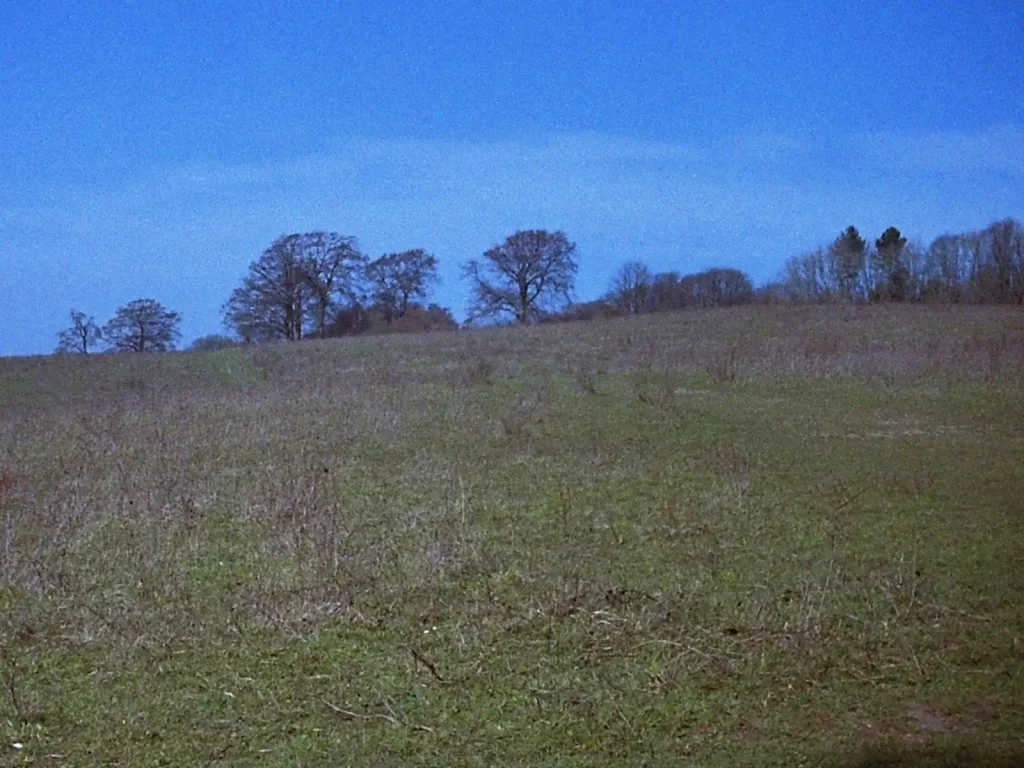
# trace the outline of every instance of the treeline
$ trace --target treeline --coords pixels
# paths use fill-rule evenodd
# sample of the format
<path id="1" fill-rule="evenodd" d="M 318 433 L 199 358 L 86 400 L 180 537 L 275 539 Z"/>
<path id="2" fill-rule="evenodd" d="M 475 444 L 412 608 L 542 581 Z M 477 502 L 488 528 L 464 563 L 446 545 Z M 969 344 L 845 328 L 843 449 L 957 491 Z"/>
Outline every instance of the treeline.
<path id="1" fill-rule="evenodd" d="M 681 275 L 673 271 L 654 274 L 642 262 L 630 261 L 623 265 L 616 274 L 606 295 L 596 301 L 573 305 L 544 319 L 550 322 L 592 319 L 596 317 L 617 317 L 687 309 L 734 306 L 751 302 L 756 294 L 749 276 L 740 270 L 731 268 L 713 268 L 699 273 Z"/>
<path id="2" fill-rule="evenodd" d="M 872 243 L 867 242 L 853 226 L 847 228 L 830 246 L 790 258 L 786 263 L 780 279 L 763 287 L 759 293 L 768 301 L 807 302 L 853 301 L 858 302 L 916 301 L 956 303 L 1024 303 L 1024 225 L 1014 219 L 1004 219 L 991 224 L 983 230 L 937 237 L 928 247 L 908 242 L 898 229 L 891 227 Z"/>
<path id="3" fill-rule="evenodd" d="M 1014 219 L 1002 219 L 979 231 L 942 235 L 926 247 L 910 241 L 892 226 L 873 240 L 863 237 L 855 226 L 848 226 L 829 246 L 788 258 L 778 279 L 756 289 L 749 276 L 737 268 L 719 267 L 692 274 L 654 273 L 640 261 L 626 261 L 615 274 L 603 298 L 582 303 L 572 301 L 577 270 L 576 245 L 561 231 L 529 230 L 517 232 L 462 266 L 470 291 L 467 321 L 526 323 L 572 321 L 754 303 L 881 302 L 1024 303 L 1024 225 Z M 224 326 L 232 335 L 202 337 L 192 347 L 206 350 L 230 344 L 347 336 L 360 334 L 452 330 L 459 327 L 450 310 L 428 300 L 431 289 L 439 282 L 437 258 L 420 247 L 371 259 L 361 252 L 354 237 L 319 231 L 280 236 L 256 259 L 222 308 Z M 103 328 L 80 312 L 71 312 L 71 326 L 59 333 L 58 352 L 87 353 L 103 346 L 112 351 L 146 352 L 174 349 L 181 317 L 149 299 L 126 304 Z"/>
<path id="4" fill-rule="evenodd" d="M 223 307 L 224 324 L 240 342 L 248 343 L 278 340 L 293 341 L 376 333 L 454 330 L 458 325 L 449 309 L 428 301 L 430 290 L 439 281 L 437 259 L 422 248 L 384 255 L 372 261 L 360 251 L 355 238 L 322 231 L 282 236 L 273 242 L 250 266 L 240 286 L 233 291 Z M 463 266 L 463 274 L 471 284 L 470 320 L 499 321 L 507 316 L 523 324 L 545 318 L 552 310 L 569 304 L 577 266 L 573 258 L 576 246 L 563 233 L 531 230 L 516 233 Z M 214 348 L 233 341 L 230 337 L 209 337 L 201 340 L 203 348 Z"/>
<path id="5" fill-rule="evenodd" d="M 755 289 L 748 275 L 734 268 L 714 268 L 696 274 L 654 273 L 640 261 L 628 261 L 617 271 L 605 296 L 595 301 L 572 304 L 543 318 L 547 322 L 584 320 L 699 308 L 724 307 L 750 303 L 879 303 L 886 302 L 1003 303 L 1024 304 L 1024 225 L 1015 219 L 1003 219 L 979 231 L 939 236 L 927 248 L 908 241 L 896 227 L 889 227 L 874 241 L 864 238 L 855 226 L 848 227 L 829 246 L 788 258 L 779 278 Z"/>

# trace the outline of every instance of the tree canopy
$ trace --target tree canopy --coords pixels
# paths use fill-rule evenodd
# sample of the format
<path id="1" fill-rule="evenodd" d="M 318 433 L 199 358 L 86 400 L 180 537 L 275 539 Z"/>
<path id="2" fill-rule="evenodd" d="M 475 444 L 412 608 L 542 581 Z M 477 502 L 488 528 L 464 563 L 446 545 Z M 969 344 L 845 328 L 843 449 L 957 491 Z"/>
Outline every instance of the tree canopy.
<path id="1" fill-rule="evenodd" d="M 560 309 L 571 301 L 577 267 L 575 259 L 576 246 L 562 231 L 526 230 L 517 232 L 484 253 L 482 260 L 472 260 L 465 265 L 463 274 L 471 283 L 471 295 L 469 313 L 471 319 L 511 317 L 518 323 L 524 324 L 541 319 L 546 313 Z"/>
<path id="2" fill-rule="evenodd" d="M 354 238 L 326 231 L 282 236 L 273 242 L 250 267 L 242 285 L 234 290 L 223 308 L 224 324 L 245 341 L 301 340 L 311 325 L 314 333 L 322 338 L 326 335 L 332 309 L 355 298 L 356 282 L 365 259 L 358 249 Z"/>
<path id="3" fill-rule="evenodd" d="M 855 226 L 851 225 L 834 241 L 827 251 L 831 275 L 834 281 L 836 291 L 841 298 L 851 299 L 859 296 L 859 279 L 864 273 L 868 245 Z"/>
<path id="4" fill-rule="evenodd" d="M 403 317 L 409 310 L 410 304 L 426 297 L 430 285 L 437 280 L 437 259 L 422 249 L 414 249 L 383 256 L 367 265 L 366 276 L 376 307 L 380 309 L 386 321 L 390 323 L 395 319 Z"/>
<path id="5" fill-rule="evenodd" d="M 173 350 L 180 335 L 179 328 L 181 317 L 179 313 L 165 309 L 160 303 L 152 299 L 139 299 L 119 308 L 114 316 L 104 327 L 102 333 L 107 342 L 113 349 L 140 353 Z"/>
<path id="6" fill-rule="evenodd" d="M 573 304 L 578 248 L 562 231 L 521 230 L 464 264 L 462 274 L 469 284 L 468 319 L 509 320 L 518 323 L 580 320 L 695 308 L 728 306 L 750 302 L 849 302 L 908 301 L 1024 304 L 1024 223 L 1008 217 L 977 231 L 940 235 L 927 246 L 911 241 L 895 226 L 888 226 L 877 238 L 867 239 L 851 224 L 827 246 L 788 258 L 778 279 L 755 290 L 749 275 L 735 268 L 719 267 L 689 274 L 673 271 L 655 273 L 636 257 L 621 264 L 602 299 Z M 282 235 L 260 254 L 222 308 L 224 325 L 236 336 L 210 336 L 195 340 L 192 349 L 216 349 L 233 343 L 448 329 L 458 327 L 449 309 L 426 301 L 438 277 L 438 259 L 421 247 L 388 254 L 370 262 L 360 251 L 355 238 L 324 231 Z M 92 317 L 72 309 L 69 326 L 58 332 L 57 353 L 88 354 L 104 346 L 112 350 L 144 352 L 173 349 L 180 338 L 180 316 L 151 299 L 139 299 L 119 308 L 114 318 L 101 327 Z"/>

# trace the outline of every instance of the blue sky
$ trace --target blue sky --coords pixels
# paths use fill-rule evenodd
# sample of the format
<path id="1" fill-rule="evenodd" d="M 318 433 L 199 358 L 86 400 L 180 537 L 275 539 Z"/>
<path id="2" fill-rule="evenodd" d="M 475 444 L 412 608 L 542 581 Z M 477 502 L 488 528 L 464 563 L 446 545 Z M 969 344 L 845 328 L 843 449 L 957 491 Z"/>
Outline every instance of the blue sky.
<path id="1" fill-rule="evenodd" d="M 72 307 L 106 320 L 124 302 L 151 296 L 184 315 L 184 341 L 220 330 L 220 306 L 254 259 L 278 234 L 323 229 L 356 236 L 369 256 L 421 246 L 439 256 L 443 281 L 435 297 L 461 315 L 466 301 L 458 267 L 520 228 L 564 229 L 579 245 L 579 298 L 596 298 L 623 260 L 639 258 L 656 270 L 692 271 L 716 264 L 741 267 L 761 281 L 774 275 L 788 255 L 829 243 L 849 223 L 874 237 L 890 224 L 925 242 L 943 232 L 975 229 L 1004 216 L 1024 217 L 1024 4 L 1013 0 L 828 2 L 592 2 L 259 0 L 180 2 L 161 0 L 5 0 L 0 5 L 0 355 L 50 353 Z"/>

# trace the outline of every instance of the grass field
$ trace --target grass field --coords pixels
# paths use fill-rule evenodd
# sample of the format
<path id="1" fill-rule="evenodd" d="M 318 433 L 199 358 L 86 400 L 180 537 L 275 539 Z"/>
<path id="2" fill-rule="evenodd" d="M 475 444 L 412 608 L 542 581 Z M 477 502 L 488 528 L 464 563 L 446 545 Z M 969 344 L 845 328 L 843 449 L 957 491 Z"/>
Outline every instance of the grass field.
<path id="1" fill-rule="evenodd" d="M 273 766 L 387 765 L 1014 766 L 1024 764 L 1024 315 L 1020 308 L 816 307 L 720 310 L 619 321 L 133 357 L 9 359 L 0 369 L 0 765 Z"/>

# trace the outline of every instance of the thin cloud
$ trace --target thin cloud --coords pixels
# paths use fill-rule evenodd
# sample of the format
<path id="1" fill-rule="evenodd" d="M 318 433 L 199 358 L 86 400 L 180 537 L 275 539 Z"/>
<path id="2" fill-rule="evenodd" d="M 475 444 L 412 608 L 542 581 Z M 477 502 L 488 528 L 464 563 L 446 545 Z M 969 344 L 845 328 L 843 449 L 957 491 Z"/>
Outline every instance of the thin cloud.
<path id="1" fill-rule="evenodd" d="M 473 221 L 543 226 L 574 226 L 606 230 L 633 223 L 641 216 L 650 225 L 679 225 L 728 221 L 740 216 L 759 220 L 765 218 L 763 192 L 751 190 L 749 179 L 739 180 L 736 175 L 771 169 L 794 143 L 775 136 L 738 138 L 704 145 L 636 140 L 591 133 L 551 135 L 538 140 L 480 142 L 435 140 L 337 140 L 322 152 L 262 165 L 194 165 L 165 169 L 117 189 L 54 195 L 60 202 L 8 211 L 12 224 L 56 229 L 87 237 L 144 236 L 170 242 L 182 234 L 242 238 L 257 221 L 260 236 L 312 226 L 368 230 L 373 239 L 390 240 L 387 231 L 410 228 L 465 227 Z M 766 176 L 764 184 L 780 186 Z"/>
<path id="2" fill-rule="evenodd" d="M 919 134 L 888 132 L 874 132 L 853 137 L 851 145 L 876 161 L 903 169 L 948 174 L 971 172 L 987 172 L 1024 174 L 1024 126 L 1006 125 L 975 132 L 934 132 Z"/>

